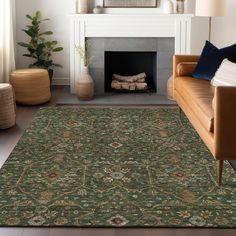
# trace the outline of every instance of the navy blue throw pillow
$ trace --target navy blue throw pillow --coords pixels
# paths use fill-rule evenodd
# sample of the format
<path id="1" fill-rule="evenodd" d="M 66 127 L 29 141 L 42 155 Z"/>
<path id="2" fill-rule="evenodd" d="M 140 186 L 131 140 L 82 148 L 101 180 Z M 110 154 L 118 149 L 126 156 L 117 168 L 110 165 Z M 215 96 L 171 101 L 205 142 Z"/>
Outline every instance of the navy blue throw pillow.
<path id="1" fill-rule="evenodd" d="M 211 80 L 214 76 L 217 70 L 221 64 L 223 60 L 227 58 L 229 60 L 232 62 L 236 63 L 236 44 L 220 49 L 219 49 L 212 44 L 208 41 L 206 41 L 206 43 L 204 47 L 198 63 L 195 70 L 192 75 L 195 78 L 206 80 Z"/>

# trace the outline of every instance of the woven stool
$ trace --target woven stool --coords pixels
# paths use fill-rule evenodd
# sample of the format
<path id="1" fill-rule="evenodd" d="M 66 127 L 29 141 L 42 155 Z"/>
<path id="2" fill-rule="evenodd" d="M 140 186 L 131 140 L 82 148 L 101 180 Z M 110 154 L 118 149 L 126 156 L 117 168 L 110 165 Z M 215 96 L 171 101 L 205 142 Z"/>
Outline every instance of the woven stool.
<path id="1" fill-rule="evenodd" d="M 21 70 L 16 70 L 11 73 L 11 76 L 10 81 L 13 87 L 15 92 L 16 102 L 21 104 L 28 105 L 37 105 L 45 103 L 49 101 L 51 97 L 50 86 L 50 82 L 48 74 L 48 71 L 43 69 L 19 69 Z"/>
<path id="2" fill-rule="evenodd" d="M 15 101 L 13 89 L 11 85 L 10 84 L 2 83 L 0 85 L 0 129 L 6 129 L 11 127 L 15 125 L 16 121 L 15 106 Z"/>

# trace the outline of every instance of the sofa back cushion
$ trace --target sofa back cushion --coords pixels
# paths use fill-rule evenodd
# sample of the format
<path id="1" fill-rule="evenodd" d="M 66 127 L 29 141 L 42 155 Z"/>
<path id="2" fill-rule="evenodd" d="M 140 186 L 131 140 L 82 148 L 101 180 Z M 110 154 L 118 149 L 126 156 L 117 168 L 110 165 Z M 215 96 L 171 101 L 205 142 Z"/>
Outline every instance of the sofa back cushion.
<path id="1" fill-rule="evenodd" d="M 212 80 L 217 70 L 224 59 L 226 58 L 233 62 L 236 62 L 236 44 L 220 49 L 219 49 L 212 44 L 208 41 L 206 41 L 206 43 L 201 55 L 198 63 L 195 70 L 192 75 L 195 78 L 207 80 Z"/>

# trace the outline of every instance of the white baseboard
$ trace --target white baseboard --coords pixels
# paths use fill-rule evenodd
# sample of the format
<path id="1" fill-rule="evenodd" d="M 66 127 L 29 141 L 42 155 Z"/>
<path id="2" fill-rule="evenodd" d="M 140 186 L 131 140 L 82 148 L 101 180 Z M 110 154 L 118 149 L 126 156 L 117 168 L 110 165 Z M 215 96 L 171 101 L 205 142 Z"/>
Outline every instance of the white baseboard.
<path id="1" fill-rule="evenodd" d="M 68 77 L 53 77 L 52 84 L 53 85 L 70 85 L 70 78 Z"/>

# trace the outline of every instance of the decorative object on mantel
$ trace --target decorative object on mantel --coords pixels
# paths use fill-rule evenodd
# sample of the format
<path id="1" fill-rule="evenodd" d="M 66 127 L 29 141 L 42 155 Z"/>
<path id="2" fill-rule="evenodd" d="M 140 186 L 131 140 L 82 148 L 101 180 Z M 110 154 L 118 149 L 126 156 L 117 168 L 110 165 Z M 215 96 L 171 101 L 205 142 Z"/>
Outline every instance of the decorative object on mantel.
<path id="1" fill-rule="evenodd" d="M 77 52 L 80 56 L 81 60 L 84 62 L 84 66 L 82 69 L 82 71 L 79 80 L 77 80 L 76 85 L 76 93 L 79 99 L 82 100 L 90 100 L 93 98 L 94 92 L 94 82 L 90 74 L 89 73 L 89 66 L 92 62 L 93 57 L 91 57 L 88 53 L 91 47 L 90 41 L 87 38 L 85 41 L 85 46 L 84 48 L 80 46 L 75 46 Z"/>
<path id="2" fill-rule="evenodd" d="M 62 68 L 63 67 L 59 64 L 55 64 L 52 59 L 52 54 L 55 52 L 59 52 L 63 50 L 63 47 L 56 47 L 56 46 L 58 42 L 53 40 L 54 41 L 49 41 L 43 36 L 48 36 L 53 34 L 53 32 L 51 31 L 42 32 L 40 28 L 41 23 L 45 21 L 48 21 L 50 19 L 42 19 L 41 12 L 37 10 L 34 16 L 26 15 L 26 16 L 30 21 L 31 19 L 31 25 L 27 25 L 27 29 L 23 29 L 22 31 L 26 33 L 30 38 L 30 42 L 29 43 L 21 42 L 17 43 L 21 46 L 27 48 L 28 52 L 28 54 L 23 54 L 23 56 L 27 57 L 32 58 L 36 61 L 29 65 L 30 68 L 42 68 L 47 70 L 49 75 L 50 80 L 50 84 L 52 82 L 53 72 L 52 66 L 53 67 L 58 67 Z"/>
<path id="3" fill-rule="evenodd" d="M 103 4 L 105 8 L 156 8 L 159 1 L 160 0 L 144 0 L 146 1 L 140 0 L 128 0 L 130 1 L 124 0 L 103 0 Z"/>
<path id="4" fill-rule="evenodd" d="M 173 13 L 176 14 L 177 14 L 177 0 L 171 0 L 173 4 Z"/>
<path id="5" fill-rule="evenodd" d="M 208 39 L 211 43 L 211 29 L 212 17 L 218 16 L 222 16 L 226 15 L 226 9 L 227 1 L 225 0 L 215 1 L 217 0 L 196 0 L 196 9 L 195 14 L 196 16 L 209 17 L 209 37 Z"/>
<path id="6" fill-rule="evenodd" d="M 102 14 L 103 12 L 103 7 L 99 5 L 98 5 L 94 8 L 93 9 L 93 13 L 96 14 Z"/>
<path id="7" fill-rule="evenodd" d="M 124 90 L 137 91 L 135 90 L 142 91 L 142 90 L 144 91 L 148 89 L 148 86 L 146 80 L 146 73 L 142 73 L 132 76 L 123 76 L 115 74 L 113 74 L 111 86 L 112 89 L 119 90 Z"/>
<path id="8" fill-rule="evenodd" d="M 77 13 L 80 14 L 87 14 L 89 10 L 88 4 L 88 0 L 77 0 L 77 6 L 78 8 Z"/>
<path id="9" fill-rule="evenodd" d="M 183 14 L 184 12 L 184 0 L 177 0 L 177 13 L 179 14 Z"/>
<path id="10" fill-rule="evenodd" d="M 165 0 L 163 7 L 163 12 L 166 14 L 173 14 L 174 10 L 174 6 L 172 1 L 170 0 Z"/>

